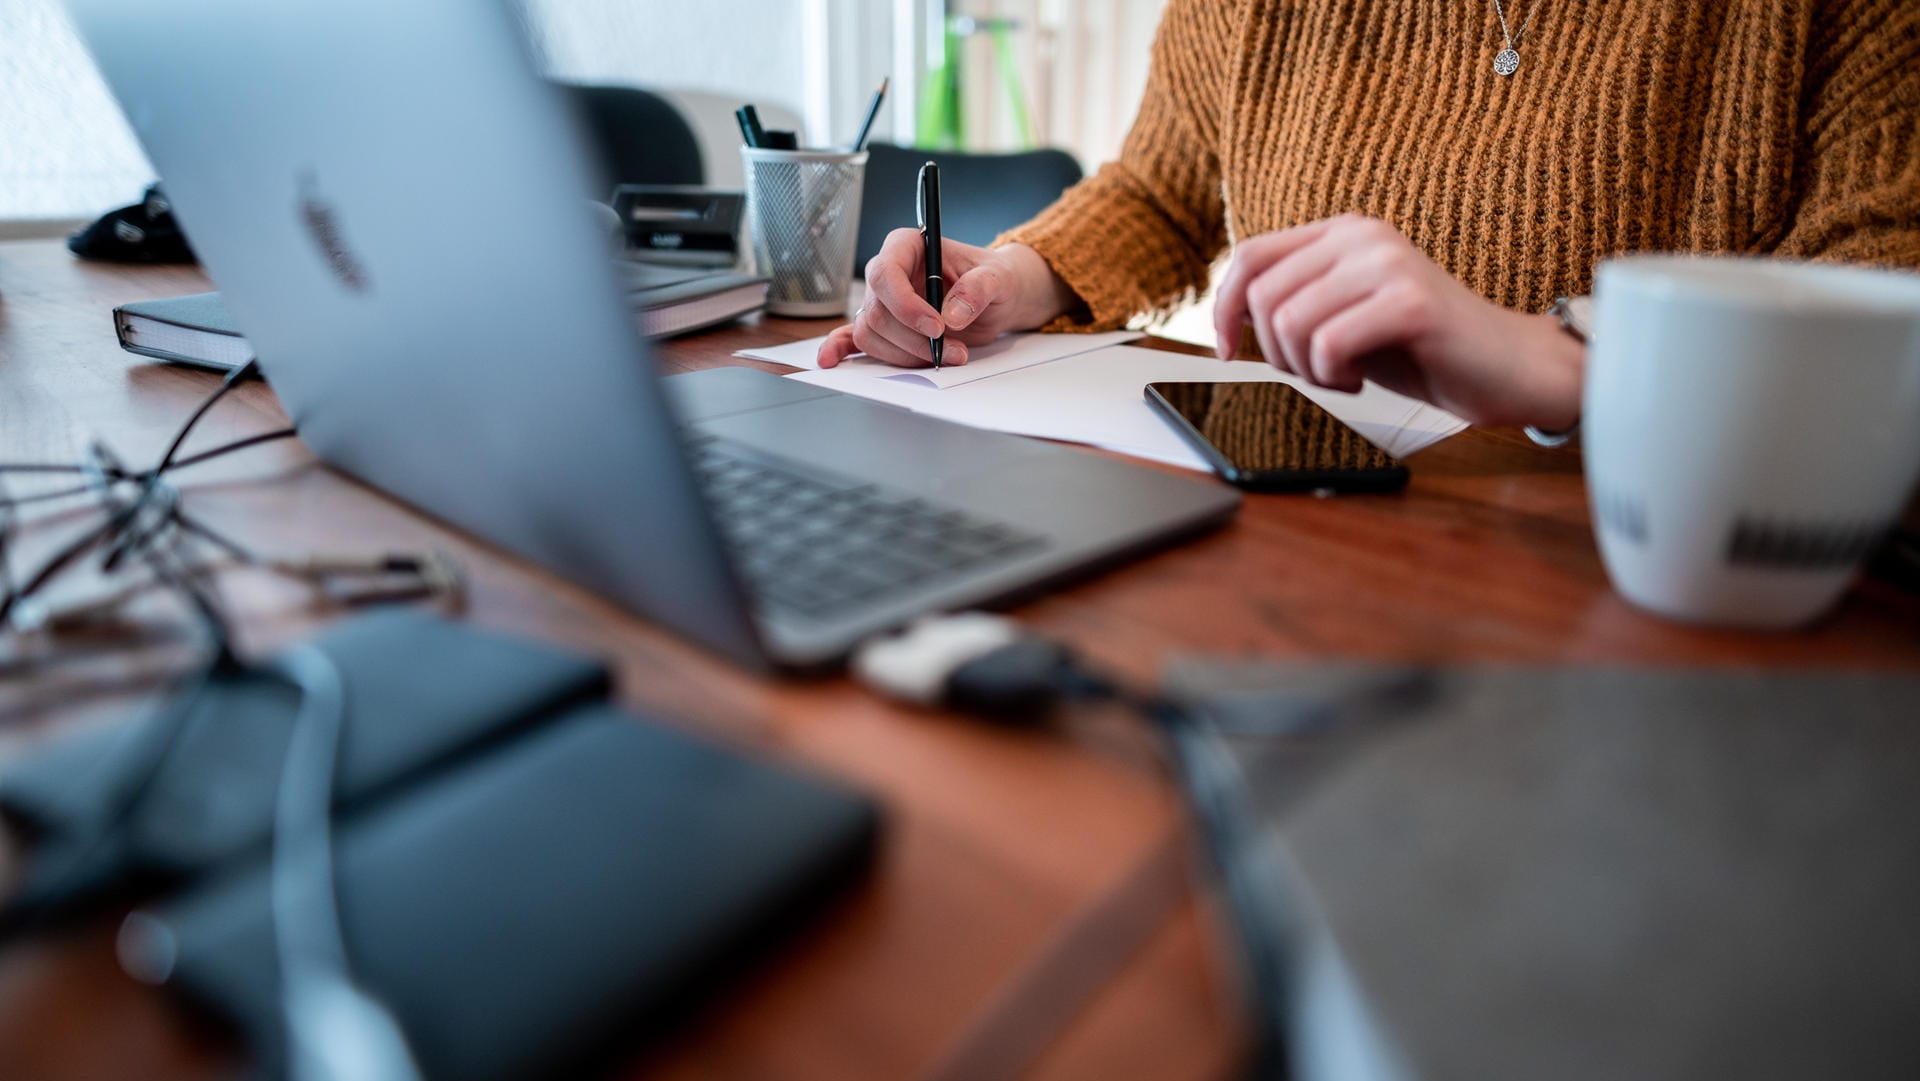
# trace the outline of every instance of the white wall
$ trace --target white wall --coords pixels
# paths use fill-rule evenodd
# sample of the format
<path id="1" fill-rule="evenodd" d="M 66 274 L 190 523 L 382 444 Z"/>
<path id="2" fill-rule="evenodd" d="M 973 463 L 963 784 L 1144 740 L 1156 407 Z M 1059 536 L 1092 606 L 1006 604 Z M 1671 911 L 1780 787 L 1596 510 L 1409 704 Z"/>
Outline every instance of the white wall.
<path id="1" fill-rule="evenodd" d="M 667 0 L 524 0 L 541 51 L 554 76 L 577 81 L 602 82 L 719 92 L 745 101 L 777 103 L 798 114 L 805 104 L 807 65 L 803 42 L 803 4 L 795 0 L 700 0 L 684 3 Z"/>

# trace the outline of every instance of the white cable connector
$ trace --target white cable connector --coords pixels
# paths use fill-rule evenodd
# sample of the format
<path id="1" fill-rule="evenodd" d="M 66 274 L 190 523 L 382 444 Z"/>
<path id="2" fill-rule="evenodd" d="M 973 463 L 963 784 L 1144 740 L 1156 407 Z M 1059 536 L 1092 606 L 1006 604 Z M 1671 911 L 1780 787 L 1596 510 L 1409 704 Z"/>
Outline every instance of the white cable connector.
<path id="1" fill-rule="evenodd" d="M 886 696 L 925 705 L 939 704 L 951 674 L 966 664 L 1026 637 L 1018 623 L 1009 618 L 979 612 L 926 616 L 895 635 L 870 640 L 860 645 L 853 654 L 851 670 L 858 678 Z"/>

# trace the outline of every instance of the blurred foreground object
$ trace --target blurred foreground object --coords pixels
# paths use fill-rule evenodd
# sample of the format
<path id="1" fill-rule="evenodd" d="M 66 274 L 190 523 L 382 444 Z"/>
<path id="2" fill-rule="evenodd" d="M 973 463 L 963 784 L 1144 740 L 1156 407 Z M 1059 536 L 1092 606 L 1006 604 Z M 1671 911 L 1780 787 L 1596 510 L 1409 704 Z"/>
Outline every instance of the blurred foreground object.
<path id="1" fill-rule="evenodd" d="M 1832 608 L 1856 577 L 1857 568 L 1890 536 L 1920 477 L 1920 276 L 1906 271 L 1806 263 L 1777 258 L 1641 255 L 1609 259 L 1598 268 L 1594 330 L 1585 373 L 1583 458 L 1598 545 L 1614 588 L 1635 605 L 1670 618 L 1731 627 L 1782 629 L 1807 624 Z"/>
<path id="2" fill-rule="evenodd" d="M 31 830 L 21 887 L 0 909 L 8 934 L 86 915 L 111 898 L 143 901 L 119 934 L 119 959 L 131 975 L 173 990 L 238 1027 L 267 1077 L 288 1060 L 325 1059 L 333 1068 L 292 1072 L 299 1079 L 407 1075 L 353 1069 L 352 1042 L 365 1041 L 386 1060 L 411 1057 L 426 1077 L 453 1081 L 577 1075 L 698 1003 L 719 981 L 801 927 L 854 880 L 871 855 L 879 820 L 875 806 L 843 788 L 628 715 L 608 704 L 609 672 L 597 661 L 396 609 L 340 625 L 278 657 L 212 669 L 148 716 L 54 740 L 0 774 L 0 809 Z M 317 793 L 317 823 L 293 832 L 288 793 Z M 300 656 L 324 658 L 325 678 L 286 674 Z"/>
<path id="3" fill-rule="evenodd" d="M 1363 697 L 1381 670 L 1190 666 L 1175 681 L 1213 704 L 1206 710 L 1245 779 L 1243 811 L 1263 824 L 1270 842 L 1248 853 L 1280 887 L 1270 910 L 1290 953 L 1291 1001 L 1268 1004 L 1290 1045 L 1296 1078 L 1663 1079 L 1909 1078 L 1920 1076 L 1920 880 L 1920 679 L 1879 675 L 1742 671 L 1705 675 L 1625 670 L 1469 669 L 1430 672 L 1424 701 L 1385 709 Z M 1307 746 L 1255 730 L 1301 708 L 1330 711 L 1353 736 Z"/>

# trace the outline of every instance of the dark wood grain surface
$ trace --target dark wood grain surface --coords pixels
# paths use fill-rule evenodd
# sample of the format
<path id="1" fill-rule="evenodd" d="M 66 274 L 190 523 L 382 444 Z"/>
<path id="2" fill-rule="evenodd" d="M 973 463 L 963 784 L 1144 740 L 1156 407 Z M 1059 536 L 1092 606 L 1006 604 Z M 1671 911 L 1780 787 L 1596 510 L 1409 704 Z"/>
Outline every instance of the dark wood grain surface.
<path id="1" fill-rule="evenodd" d="M 1058 732 L 999 730 L 883 704 L 844 678 L 775 683 L 732 667 L 521 560 L 453 532 L 316 463 L 298 443 L 287 441 L 180 474 L 190 508 L 261 548 L 290 551 L 442 547 L 462 561 L 473 581 L 467 619 L 610 656 L 632 707 L 854 782 L 885 800 L 892 820 L 871 885 L 666 1040 L 634 1052 L 631 1077 L 953 1078 L 982 1076 L 1207 1078 L 1227 1073 L 1240 1039 L 1206 911 L 1187 884 L 1190 859 L 1177 798 L 1159 776 L 1144 736 L 1123 719 L 1091 713 Z M 1412 457 L 1413 483 L 1402 495 L 1342 497 L 1253 496 L 1231 527 L 1016 608 L 1021 619 L 1142 680 L 1175 655 L 1642 664 L 1913 667 L 1920 662 L 1920 602 L 1889 584 L 1867 580 L 1818 626 L 1793 634 L 1739 633 L 1675 625 L 1635 611 L 1609 590 L 1592 541 L 1577 453 L 1537 449 L 1515 433 L 1471 431 Z M 80 264 L 52 242 L 0 243 L 0 460 L 71 460 L 97 435 L 134 463 L 148 460 L 216 378 L 142 362 L 116 348 L 108 310 L 117 303 L 208 288 L 196 269 L 126 269 Z M 0 949 L 0 1077 L 216 1077 L 234 1050 L 116 971 L 110 922 Z M 168 644 L 37 657 L 18 642 L 0 669 L 0 755 L 13 754 L 54 729 L 127 710 L 185 659 Z M 339 615 L 298 589 L 237 572 L 223 585 L 249 651 L 263 651 Z M 739 363 L 735 349 L 823 334 L 829 323 L 764 318 L 665 344 L 658 361 L 669 373 Z M 213 412 L 189 450 L 285 424 L 272 393 L 256 383 Z M 21 551 L 29 562 L 85 519 L 39 514 Z M 156 627 L 179 620 L 156 609 Z"/>

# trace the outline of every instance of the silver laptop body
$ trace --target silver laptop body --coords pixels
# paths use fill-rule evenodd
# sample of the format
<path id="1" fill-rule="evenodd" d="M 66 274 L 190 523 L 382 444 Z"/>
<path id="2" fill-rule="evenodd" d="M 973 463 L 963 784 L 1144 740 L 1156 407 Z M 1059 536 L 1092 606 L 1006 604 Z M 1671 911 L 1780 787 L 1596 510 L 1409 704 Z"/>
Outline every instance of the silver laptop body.
<path id="1" fill-rule="evenodd" d="M 832 663 L 862 638 L 926 612 L 997 601 L 1227 520 L 1239 501 L 1229 488 L 1054 445 L 968 429 L 754 371 L 731 369 L 661 379 L 631 315 L 588 200 L 605 197 L 563 98 L 539 77 L 513 9 L 497 0 L 72 0 L 75 21 L 163 181 L 185 229 L 307 444 L 329 463 L 449 522 L 527 556 L 700 643 L 746 662 L 800 668 Z"/>

